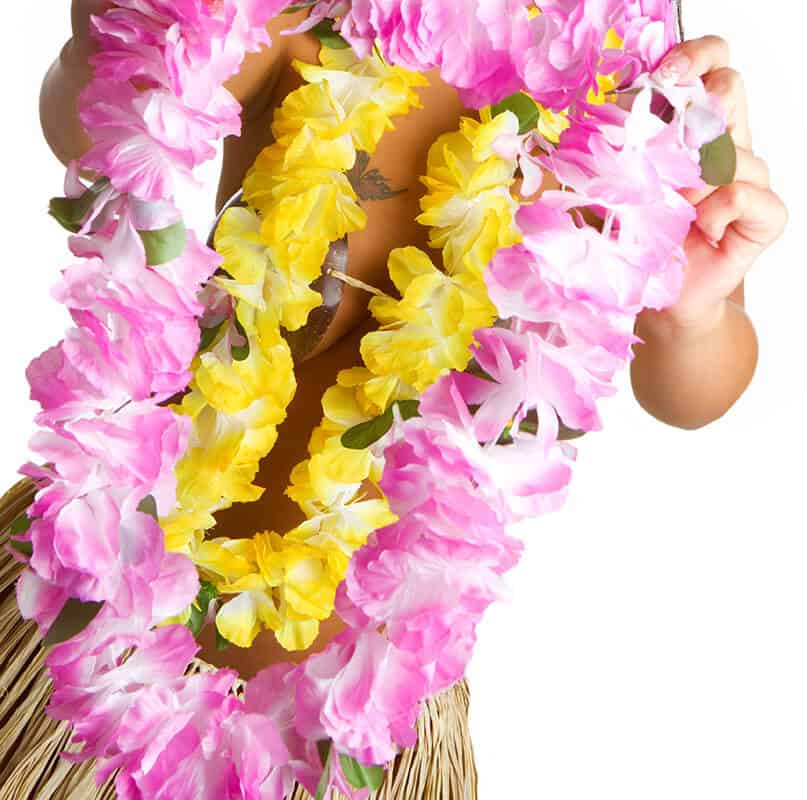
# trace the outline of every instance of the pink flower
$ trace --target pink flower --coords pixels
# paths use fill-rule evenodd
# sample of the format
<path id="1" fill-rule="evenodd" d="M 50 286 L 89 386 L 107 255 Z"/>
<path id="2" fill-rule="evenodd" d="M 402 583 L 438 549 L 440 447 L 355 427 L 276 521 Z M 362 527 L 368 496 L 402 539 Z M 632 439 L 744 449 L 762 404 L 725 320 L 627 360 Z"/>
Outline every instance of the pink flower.
<path id="1" fill-rule="evenodd" d="M 54 681 L 54 690 L 48 711 L 56 719 L 71 721 L 74 727 L 74 741 L 83 746 L 76 756 L 79 761 L 91 758 L 106 759 L 119 756 L 120 750 L 117 744 L 121 724 L 142 690 L 157 685 L 169 685 L 181 676 L 198 649 L 189 629 L 176 625 L 150 631 L 151 619 L 149 604 L 138 601 L 130 614 L 120 618 L 110 606 L 105 606 L 85 630 L 70 640 L 53 648 L 46 661 Z M 124 660 L 124 654 L 132 646 L 138 649 Z"/>
<path id="2" fill-rule="evenodd" d="M 155 407 L 145 404 L 131 405 L 117 413 L 100 414 L 93 418 L 66 422 L 55 431 L 40 431 L 32 437 L 30 448 L 48 463 L 53 464 L 50 473 L 55 483 L 38 492 L 32 511 L 36 516 L 51 515 L 68 500 L 98 489 L 114 488 L 123 490 L 123 498 L 131 507 L 136 505 L 147 495 L 153 495 L 161 513 L 166 513 L 175 504 L 176 482 L 174 465 L 185 448 L 190 431 L 189 420 L 175 414 L 168 408 Z"/>
<path id="3" fill-rule="evenodd" d="M 288 764 L 293 771 L 296 780 L 308 790 L 310 794 L 315 795 L 323 767 L 315 741 L 301 736 L 296 727 L 296 686 L 301 676 L 301 670 L 296 664 L 280 663 L 264 669 L 248 682 L 245 694 L 245 709 L 248 713 L 269 719 L 277 731 L 288 753 Z"/>
<path id="4" fill-rule="evenodd" d="M 532 41 L 522 55 L 521 74 L 526 86 L 541 104 L 554 110 L 562 110 L 583 100 L 590 89 L 596 89 L 596 78 L 604 48 L 605 35 L 612 24 L 620 5 L 619 0 L 547 0 L 541 3 L 542 14 L 530 21 Z"/>
<path id="5" fill-rule="evenodd" d="M 503 376 L 496 382 L 481 379 L 465 373 L 453 373 L 437 381 L 421 398 L 420 410 L 424 418 L 441 419 L 453 422 L 471 434 L 454 438 L 465 456 L 478 472 L 487 474 L 488 495 L 501 498 L 504 520 L 514 522 L 559 508 L 565 500 L 566 489 L 571 477 L 571 462 L 576 458 L 576 449 L 570 445 L 558 441 L 557 415 L 541 397 L 524 397 L 518 393 L 524 389 L 515 377 L 515 386 L 509 387 L 502 382 Z M 513 413 L 521 420 L 532 405 L 543 410 L 539 415 L 544 421 L 535 435 L 520 432 L 515 424 L 510 427 L 511 444 L 497 445 L 492 442 L 480 447 L 476 439 L 485 438 L 481 434 L 492 422 L 482 409 L 483 402 L 501 403 L 502 399 L 506 404 L 515 402 Z M 476 413 L 472 418 L 467 411 L 469 405 L 478 405 Z M 493 421 L 493 429 L 499 425 Z"/>
<path id="6" fill-rule="evenodd" d="M 348 629 L 338 635 L 322 652 L 311 655 L 301 666 L 301 675 L 296 688 L 297 729 L 303 735 L 312 740 L 331 738 L 338 752 L 349 755 L 365 765 L 382 765 L 394 758 L 399 748 L 414 745 L 417 739 L 415 726 L 419 712 L 419 701 L 427 692 L 429 679 L 416 655 L 397 649 L 384 637 L 372 630 L 358 632 Z"/>
<path id="7" fill-rule="evenodd" d="M 497 102 L 520 88 L 521 82 L 513 56 L 528 45 L 527 0 L 475 0 L 466 4 L 427 0 L 421 3 L 391 2 L 384 0 L 353 0 L 351 8 L 341 24 L 340 31 L 360 56 L 368 54 L 374 41 L 378 41 L 385 59 L 396 65 L 418 71 L 439 67 L 442 79 L 458 89 L 464 102 L 476 106 Z"/>
<path id="8" fill-rule="evenodd" d="M 107 176 L 119 191 L 131 193 L 144 200 L 159 200 L 173 196 L 176 175 L 183 175 L 190 179 L 194 168 L 216 154 L 211 142 L 222 136 L 240 133 L 240 127 L 233 118 L 221 123 L 183 105 L 177 97 L 169 91 L 157 89 L 139 91 L 127 83 L 115 86 L 114 102 L 107 86 L 92 82 L 84 91 L 79 99 L 81 121 L 92 137 L 94 143 L 81 160 L 83 166 Z"/>
<path id="9" fill-rule="evenodd" d="M 669 0 L 626 0 L 624 17 L 617 22 L 616 29 L 622 39 L 625 52 L 639 61 L 639 71 L 653 71 L 667 52 L 676 44 L 675 4 Z"/>
<path id="10" fill-rule="evenodd" d="M 33 619 L 42 631 L 47 631 L 56 619 L 67 601 L 69 596 L 65 590 L 39 577 L 36 572 L 29 568 L 23 571 L 17 581 L 16 588 L 16 598 L 22 619 Z"/>

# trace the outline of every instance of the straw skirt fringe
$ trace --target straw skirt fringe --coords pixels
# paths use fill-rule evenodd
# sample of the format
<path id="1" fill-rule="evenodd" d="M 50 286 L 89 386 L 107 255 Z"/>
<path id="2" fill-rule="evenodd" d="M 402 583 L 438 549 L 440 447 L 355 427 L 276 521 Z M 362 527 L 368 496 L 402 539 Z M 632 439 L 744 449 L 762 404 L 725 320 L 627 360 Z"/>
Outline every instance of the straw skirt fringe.
<path id="1" fill-rule="evenodd" d="M 112 778 L 99 788 L 95 783 L 93 763 L 74 764 L 60 757 L 60 753 L 70 749 L 70 736 L 67 726 L 48 717 L 45 712 L 51 689 L 44 664 L 46 654 L 34 624 L 21 619 L 16 603 L 14 584 L 22 566 L 7 553 L 10 523 L 33 502 L 34 486 L 27 478 L 12 487 L 0 500 L 0 800 L 115 800 L 116 795 Z M 377 800 L 477 800 L 477 775 L 468 724 L 469 692 L 467 682 L 462 680 L 425 703 L 419 720 L 417 745 L 400 753 L 388 771 L 384 785 L 371 797 Z M 297 785 L 289 800 L 310 800 L 310 795 Z M 197 672 L 211 669 L 207 664 L 196 660 L 189 671 Z"/>

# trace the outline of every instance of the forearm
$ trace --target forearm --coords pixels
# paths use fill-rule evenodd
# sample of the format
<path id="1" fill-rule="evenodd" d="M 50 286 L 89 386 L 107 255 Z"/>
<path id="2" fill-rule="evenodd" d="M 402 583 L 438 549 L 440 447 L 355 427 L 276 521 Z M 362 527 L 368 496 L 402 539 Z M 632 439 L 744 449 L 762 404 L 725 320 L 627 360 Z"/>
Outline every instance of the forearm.
<path id="1" fill-rule="evenodd" d="M 92 75 L 92 70 L 87 61 L 88 54 L 72 38 L 65 46 L 46 74 L 40 92 L 40 120 L 44 136 L 55 155 L 65 164 L 81 156 L 90 147 L 90 141 L 80 121 L 78 111 L 78 96 L 89 81 Z"/>
<path id="2" fill-rule="evenodd" d="M 704 426 L 725 414 L 743 393 L 752 379 L 758 359 L 758 340 L 750 318 L 741 306 L 728 299 L 713 324 L 700 331 L 684 331 L 670 323 L 663 312 L 646 309 L 637 319 L 635 334 L 646 341 L 635 345 L 635 357 L 631 364 L 631 382 L 637 402 L 650 414 L 663 422 L 680 428 L 693 429 Z"/>

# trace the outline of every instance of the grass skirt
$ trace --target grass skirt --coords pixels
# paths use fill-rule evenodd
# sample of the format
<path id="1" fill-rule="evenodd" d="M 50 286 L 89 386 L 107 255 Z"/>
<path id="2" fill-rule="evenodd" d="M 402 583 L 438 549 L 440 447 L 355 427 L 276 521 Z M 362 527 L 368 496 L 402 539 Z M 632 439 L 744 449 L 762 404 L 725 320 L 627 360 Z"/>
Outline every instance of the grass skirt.
<path id="1" fill-rule="evenodd" d="M 70 750 L 70 735 L 67 726 L 48 717 L 45 711 L 50 693 L 50 683 L 44 663 L 46 653 L 34 623 L 25 621 L 19 616 L 13 585 L 22 567 L 7 552 L 10 525 L 33 501 L 34 485 L 27 479 L 18 483 L 0 499 L 0 800 L 115 800 L 114 779 L 97 788 L 95 783 L 93 763 L 74 764 L 60 757 L 60 753 Z M 468 724 L 469 692 L 467 682 L 463 679 L 424 703 L 417 727 L 419 738 L 417 745 L 400 753 L 388 771 L 384 785 L 371 796 L 379 800 L 477 800 L 477 775 Z M 288 800 L 310 800 L 310 795 L 298 785 Z M 198 660 L 189 668 L 195 672 L 212 669 L 206 664 Z"/>

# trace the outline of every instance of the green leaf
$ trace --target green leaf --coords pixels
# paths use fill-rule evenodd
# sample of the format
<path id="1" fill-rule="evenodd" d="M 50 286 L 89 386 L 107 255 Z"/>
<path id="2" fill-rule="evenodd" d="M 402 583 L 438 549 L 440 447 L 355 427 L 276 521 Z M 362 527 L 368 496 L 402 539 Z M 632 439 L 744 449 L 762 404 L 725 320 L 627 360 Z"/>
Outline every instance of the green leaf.
<path id="1" fill-rule="evenodd" d="M 337 32 L 333 29 L 334 21 L 330 19 L 324 19 L 310 30 L 320 41 L 323 45 L 332 49 L 346 49 L 350 47 L 349 43 Z"/>
<path id="2" fill-rule="evenodd" d="M 212 583 L 203 580 L 200 585 L 200 589 L 195 601 L 191 604 L 190 611 L 190 616 L 186 624 L 189 628 L 195 637 L 198 637 L 204 626 L 211 601 L 220 594 Z"/>
<path id="3" fill-rule="evenodd" d="M 26 512 L 24 512 L 16 518 L 11 524 L 9 530 L 10 535 L 15 536 L 21 535 L 29 530 L 32 522 L 30 518 L 28 517 Z"/>
<path id="4" fill-rule="evenodd" d="M 207 581 L 202 581 L 200 585 L 200 590 L 196 600 L 196 604 L 204 615 L 206 615 L 209 609 L 210 602 L 214 599 L 219 596 L 219 592 L 215 585 Z"/>
<path id="5" fill-rule="evenodd" d="M 232 646 L 232 642 L 228 641 L 216 628 L 216 647 L 217 651 L 222 652 L 226 650 L 231 646 Z"/>
<path id="6" fill-rule="evenodd" d="M 49 205 L 49 214 L 65 228 L 76 234 L 81 228 L 83 223 L 101 192 L 107 188 L 110 182 L 108 178 L 102 178 L 89 187 L 80 197 L 76 198 L 57 197 L 50 200 Z"/>
<path id="7" fill-rule="evenodd" d="M 419 415 L 419 401 L 414 399 L 396 401 L 381 415 L 351 428 L 344 432 L 341 438 L 342 445 L 348 449 L 364 450 L 382 438 L 391 428 L 394 422 L 393 406 L 398 405 L 402 420 L 407 420 Z"/>
<path id="8" fill-rule="evenodd" d="M 391 406 L 385 413 L 368 421 L 355 426 L 344 432 L 341 438 L 342 445 L 347 449 L 364 450 L 380 439 L 391 429 L 394 419 Z"/>
<path id="9" fill-rule="evenodd" d="M 209 349 L 224 324 L 227 320 L 223 320 L 213 327 L 200 327 L 200 340 L 198 350 L 199 353 Z"/>
<path id="10" fill-rule="evenodd" d="M 383 767 L 377 766 L 372 766 L 368 767 L 361 764 L 354 759 L 340 753 L 339 758 L 343 774 L 350 785 L 358 789 L 365 788 L 369 788 L 374 791 L 378 789 L 383 782 L 385 772 Z"/>
<path id="11" fill-rule="evenodd" d="M 231 347 L 231 353 L 234 360 L 239 362 L 244 361 L 249 357 L 250 349 L 248 345 L 242 346 L 235 346 Z"/>
<path id="12" fill-rule="evenodd" d="M 315 800 L 323 800 L 326 791 L 328 787 L 330 775 L 330 762 L 332 751 L 330 740 L 323 746 L 321 741 L 316 743 L 319 751 L 321 760 L 324 762 L 323 772 L 316 791 Z M 327 755 L 324 754 L 327 747 Z"/>
<path id="13" fill-rule="evenodd" d="M 706 183 L 713 186 L 721 186 L 731 184 L 735 179 L 737 164 L 737 153 L 735 143 L 728 131 L 713 141 L 703 145 L 700 152 L 700 161 L 702 176 Z"/>
<path id="14" fill-rule="evenodd" d="M 530 96 L 523 92 L 517 92 L 498 103 L 492 106 L 491 109 L 493 116 L 509 111 L 513 112 L 517 117 L 519 121 L 519 134 L 523 134 L 533 129 L 537 126 L 540 116 L 540 112 L 536 103 Z"/>
<path id="15" fill-rule="evenodd" d="M 157 520 L 158 518 L 158 511 L 155 499 L 153 495 L 148 495 L 140 501 L 137 507 L 137 510 L 142 513 L 146 514 Z"/>
<path id="16" fill-rule="evenodd" d="M 198 608 L 195 602 L 191 604 L 190 611 L 190 616 L 186 624 L 191 631 L 194 637 L 198 637 L 204 625 L 206 615 Z"/>
<path id="17" fill-rule="evenodd" d="M 151 266 L 156 266 L 173 260 L 181 255 L 185 248 L 187 241 L 187 231 L 184 222 L 180 221 L 165 228 L 138 232 L 143 242 L 146 254 L 146 263 Z"/>
<path id="18" fill-rule="evenodd" d="M 96 602 L 84 602 L 71 598 L 67 602 L 45 636 L 43 641 L 46 646 L 54 645 L 68 640 L 81 632 L 88 626 L 101 610 L 103 604 Z"/>
<path id="19" fill-rule="evenodd" d="M 406 400 L 400 400 L 396 403 L 398 406 L 402 420 L 406 420 L 419 416 L 419 401 L 415 399 L 410 399 Z"/>
<path id="20" fill-rule="evenodd" d="M 33 554 L 33 546 L 31 542 L 23 541 L 17 541 L 13 540 L 8 544 L 14 549 L 21 554 L 25 556 L 30 558 Z"/>
<path id="21" fill-rule="evenodd" d="M 233 322 L 236 330 L 241 337 L 245 340 L 245 344 L 231 346 L 231 352 L 232 358 L 236 361 L 244 361 L 249 357 L 250 351 L 249 341 L 245 331 L 239 319 L 234 315 Z"/>

